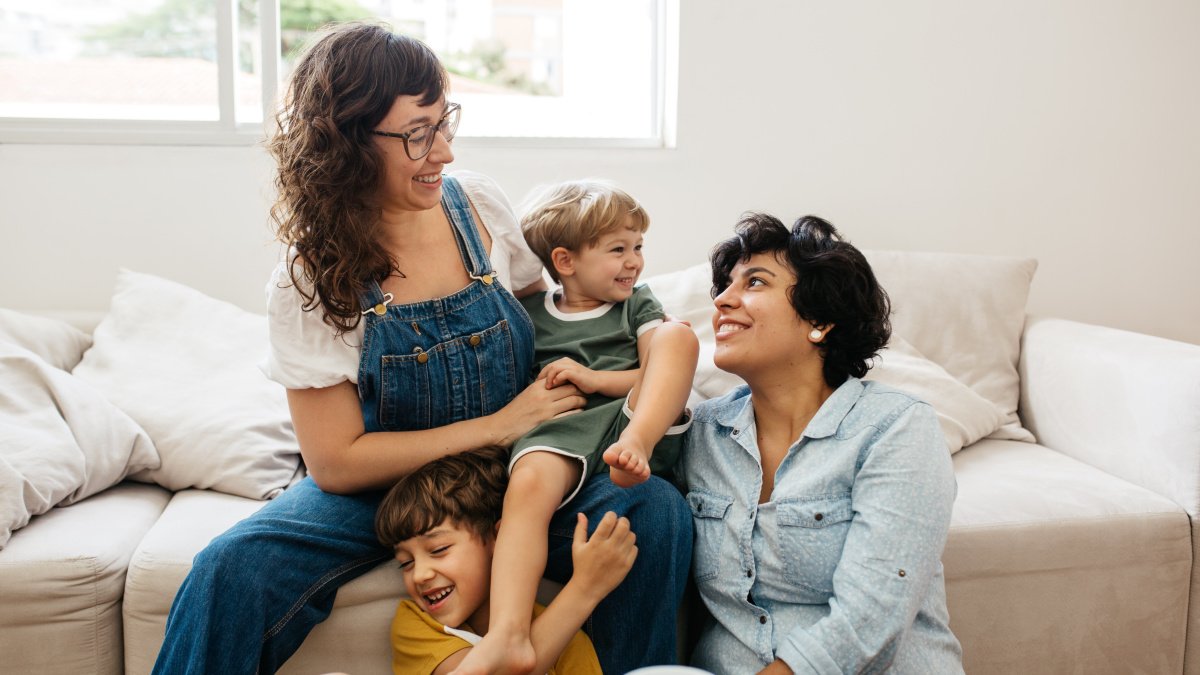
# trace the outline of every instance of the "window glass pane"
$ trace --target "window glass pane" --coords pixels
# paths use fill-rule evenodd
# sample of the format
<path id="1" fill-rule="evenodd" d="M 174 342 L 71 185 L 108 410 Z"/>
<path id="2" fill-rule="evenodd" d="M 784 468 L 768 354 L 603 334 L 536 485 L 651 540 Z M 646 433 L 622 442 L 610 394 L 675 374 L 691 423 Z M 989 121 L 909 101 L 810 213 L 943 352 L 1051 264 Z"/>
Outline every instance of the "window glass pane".
<path id="1" fill-rule="evenodd" d="M 261 123 L 263 119 L 262 96 L 262 34 L 258 16 L 259 4 L 258 0 L 238 0 L 238 66 L 235 79 L 236 96 L 235 115 L 238 123 Z"/>
<path id="2" fill-rule="evenodd" d="M 460 136 L 487 136 L 652 138 L 654 134 L 656 0 L 334 0 L 324 5 L 324 14 L 297 11 L 320 5 L 299 0 L 280 0 L 284 67 L 287 72 L 308 33 L 327 21 L 370 17 L 386 22 L 396 30 L 422 39 L 439 55 L 451 73 L 451 99 L 464 105 Z"/>
<path id="3" fill-rule="evenodd" d="M 0 117 L 166 120 L 219 120 L 215 0 L 0 0 Z"/>

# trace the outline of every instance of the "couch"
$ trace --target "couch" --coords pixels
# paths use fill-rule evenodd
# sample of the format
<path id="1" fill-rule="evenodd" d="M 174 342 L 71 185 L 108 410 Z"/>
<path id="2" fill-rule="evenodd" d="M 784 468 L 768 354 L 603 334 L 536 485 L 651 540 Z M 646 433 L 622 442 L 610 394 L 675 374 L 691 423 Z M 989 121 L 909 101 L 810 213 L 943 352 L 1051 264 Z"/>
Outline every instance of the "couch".
<path id="1" fill-rule="evenodd" d="M 918 392 L 939 409 L 959 488 L 943 560 L 952 628 L 961 641 L 967 673 L 1200 673 L 1200 594 L 1190 594 L 1200 579 L 1194 562 L 1200 513 L 1200 346 L 1053 318 L 1026 316 L 1025 306 L 1036 263 L 1030 260 L 946 254 L 867 252 L 894 303 L 896 336 L 871 376 Z M 66 313 L 72 338 L 39 355 L 63 372 L 52 378 L 78 378 L 138 426 L 122 446 L 133 458 L 149 437 L 160 457 L 130 461 L 124 479 L 105 489 L 76 489 L 54 504 L 33 507 L 0 550 L 0 670 L 6 673 L 149 673 L 157 653 L 172 600 L 195 555 L 211 538 L 253 512 L 302 474 L 281 394 L 252 367 L 265 349 L 265 320 L 172 283 L 123 270 L 109 314 Z M 396 566 L 383 565 L 341 588 L 330 619 L 316 628 L 282 673 L 386 673 L 391 665 L 387 627 L 404 588 Z M 705 265 L 646 280 L 671 313 L 691 321 L 703 344 L 694 400 L 718 395 L 735 383 L 711 366 L 712 335 Z M 43 316 L 34 328 L 11 313 L 0 315 L 0 338 L 32 348 L 52 342 L 37 331 L 68 331 Z M 682 654 L 705 612 L 693 597 L 680 612 Z M 247 437 L 257 444 L 252 463 L 235 446 Z M 270 473 L 274 486 L 248 479 Z"/>

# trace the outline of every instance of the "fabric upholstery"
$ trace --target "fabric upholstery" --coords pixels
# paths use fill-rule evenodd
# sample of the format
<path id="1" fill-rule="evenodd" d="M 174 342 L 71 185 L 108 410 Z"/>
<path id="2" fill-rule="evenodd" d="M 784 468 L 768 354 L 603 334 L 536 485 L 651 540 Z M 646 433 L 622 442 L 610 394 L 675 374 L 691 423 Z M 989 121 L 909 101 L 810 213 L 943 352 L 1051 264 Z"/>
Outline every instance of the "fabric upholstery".
<path id="1" fill-rule="evenodd" d="M 135 548 L 166 506 L 171 494 L 157 486 L 125 482 L 73 505 L 55 508 L 16 533 L 0 554 L 0 670 L 7 675 L 42 675 L 50 673 L 117 675 L 123 672 L 121 607 L 127 569 Z"/>
<path id="2" fill-rule="evenodd" d="M 1190 523 L 1187 514 L 1174 502 L 1040 445 L 985 439 L 955 455 L 954 463 L 959 489 L 944 558 L 950 626 L 962 644 L 964 664 L 967 673 L 1179 673 L 1182 668 L 1192 556 Z"/>
<path id="3" fill-rule="evenodd" d="M 1047 445 L 1131 483 L 1164 495 L 1182 507 L 1196 522 L 1200 522 L 1200 472 L 1197 468 L 1200 440 L 1200 347 L 1140 334 L 1058 319 L 1034 318 L 1026 329 L 1021 360 L 1022 396 L 1021 414 L 1027 426 Z M 1185 673 L 1200 674 L 1200 570 L 1192 576 Z M 1193 557 L 1200 560 L 1200 537 L 1195 538 Z"/>

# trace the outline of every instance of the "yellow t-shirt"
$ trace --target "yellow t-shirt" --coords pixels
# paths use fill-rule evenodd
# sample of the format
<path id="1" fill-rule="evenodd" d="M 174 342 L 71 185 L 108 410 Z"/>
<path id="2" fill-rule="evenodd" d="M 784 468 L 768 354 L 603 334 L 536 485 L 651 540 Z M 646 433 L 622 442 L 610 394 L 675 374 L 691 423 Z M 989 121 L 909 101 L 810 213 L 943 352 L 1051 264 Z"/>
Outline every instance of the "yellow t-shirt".
<path id="1" fill-rule="evenodd" d="M 396 675 L 430 675 L 443 660 L 460 650 L 469 647 L 480 639 L 466 623 L 458 629 L 449 629 L 421 610 L 410 600 L 404 600 L 399 604 L 391 629 L 391 640 L 393 655 L 393 670 Z M 577 631 L 562 654 L 547 675 L 603 675 L 591 640 L 581 631 Z M 535 619 L 545 608 L 535 603 L 534 612 Z"/>

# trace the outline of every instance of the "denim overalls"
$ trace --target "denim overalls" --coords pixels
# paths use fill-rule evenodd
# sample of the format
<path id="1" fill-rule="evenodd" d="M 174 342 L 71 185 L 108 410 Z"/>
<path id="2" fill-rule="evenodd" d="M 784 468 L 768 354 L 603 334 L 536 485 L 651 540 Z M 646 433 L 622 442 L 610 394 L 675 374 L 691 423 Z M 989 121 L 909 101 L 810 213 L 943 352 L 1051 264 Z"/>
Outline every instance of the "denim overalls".
<path id="1" fill-rule="evenodd" d="M 443 206 L 450 219 L 462 259 L 473 283 L 451 295 L 427 301 L 385 307 L 385 295 L 374 281 L 370 292 L 362 295 L 366 325 L 358 375 L 359 394 L 366 432 L 427 430 L 497 412 L 522 390 L 533 359 L 534 326 L 520 303 L 496 280 L 462 188 L 453 177 L 443 179 Z"/>
<path id="2" fill-rule="evenodd" d="M 381 547 L 374 536 L 374 515 L 384 490 L 342 496 L 324 493 L 309 476 L 215 539 L 199 553 L 172 606 L 154 673 L 216 673 L 243 675 L 274 673 L 299 647 L 311 629 L 330 614 L 339 587 L 392 558 L 393 552 Z M 461 291 L 429 301 L 387 307 L 377 284 L 363 298 L 366 325 L 359 372 L 359 393 L 366 432 L 434 428 L 496 412 L 523 389 L 533 358 L 533 327 L 523 308 L 494 278 L 464 192 L 456 179 L 446 176 L 442 203 L 454 230 L 465 267 L 475 281 Z M 623 673 L 641 666 L 675 662 L 675 613 L 681 599 L 691 557 L 691 512 L 674 486 L 657 477 L 628 490 L 613 485 L 606 474 L 591 478 L 567 509 L 557 512 L 550 523 L 546 577 L 565 584 L 572 574 L 572 544 L 577 512 L 585 513 L 592 531 L 608 510 L 629 518 L 643 546 L 627 579 L 596 608 L 588 625 L 604 672 Z"/>

